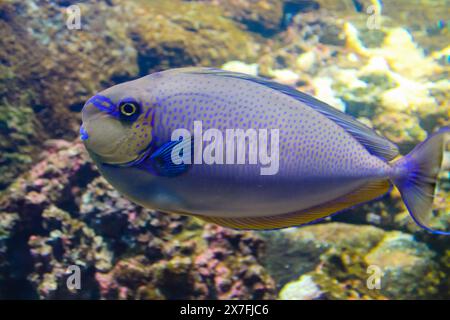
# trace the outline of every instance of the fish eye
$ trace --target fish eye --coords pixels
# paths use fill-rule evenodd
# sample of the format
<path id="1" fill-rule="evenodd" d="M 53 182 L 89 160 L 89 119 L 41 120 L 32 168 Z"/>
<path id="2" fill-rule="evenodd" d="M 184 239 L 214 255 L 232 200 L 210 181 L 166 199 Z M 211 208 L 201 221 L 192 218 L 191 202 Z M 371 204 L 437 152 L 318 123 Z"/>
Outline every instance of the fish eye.
<path id="1" fill-rule="evenodd" d="M 124 101 L 119 104 L 120 118 L 123 120 L 133 120 L 139 115 L 140 111 L 140 107 L 138 103 L 134 101 Z"/>

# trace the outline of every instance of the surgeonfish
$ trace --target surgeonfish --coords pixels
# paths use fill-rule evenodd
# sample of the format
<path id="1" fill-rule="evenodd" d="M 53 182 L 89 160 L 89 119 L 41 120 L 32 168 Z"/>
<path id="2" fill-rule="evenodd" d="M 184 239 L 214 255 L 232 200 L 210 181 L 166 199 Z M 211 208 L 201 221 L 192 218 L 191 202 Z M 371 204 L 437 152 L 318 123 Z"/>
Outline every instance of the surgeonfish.
<path id="1" fill-rule="evenodd" d="M 273 229 L 297 226 L 314 222 L 351 207 L 379 198 L 390 191 L 392 185 L 396 186 L 414 221 L 423 228 L 439 234 L 450 234 L 445 230 L 433 230 L 430 225 L 436 182 L 450 128 L 443 127 L 414 148 L 408 155 L 401 157 L 396 145 L 352 117 L 302 92 L 267 79 L 211 68 L 180 68 L 154 73 L 136 80 L 116 85 L 95 95 L 86 102 L 82 111 L 81 137 L 90 155 L 107 181 L 123 195 L 139 205 L 164 212 L 195 216 L 209 222 L 237 229 Z M 237 133 L 245 135 L 243 139 Z"/>

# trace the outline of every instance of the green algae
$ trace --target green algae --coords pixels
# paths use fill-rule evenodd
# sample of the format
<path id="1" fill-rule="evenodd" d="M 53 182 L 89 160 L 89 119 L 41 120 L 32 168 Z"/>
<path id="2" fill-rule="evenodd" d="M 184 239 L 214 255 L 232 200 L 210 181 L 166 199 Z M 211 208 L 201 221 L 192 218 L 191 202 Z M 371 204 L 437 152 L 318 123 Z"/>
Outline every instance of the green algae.
<path id="1" fill-rule="evenodd" d="M 155 18 L 148 20 L 138 20 L 131 28 L 136 40 L 136 45 L 139 53 L 138 60 L 142 75 L 155 70 L 161 70 L 177 66 L 191 65 L 218 66 L 230 59 L 245 60 L 256 58 L 257 46 L 253 44 L 255 40 L 252 36 L 237 27 L 233 21 L 225 17 L 221 8 L 195 2 L 142 0 L 136 2 L 139 6 L 129 6 L 139 15 L 147 15 Z"/>
<path id="2" fill-rule="evenodd" d="M 0 189 L 3 188 L 11 182 L 15 176 L 24 171 L 32 162 L 36 155 L 36 149 L 33 145 L 36 141 L 36 134 L 38 127 L 35 120 L 33 111 L 26 103 L 25 97 L 17 103 L 12 103 L 5 98 L 0 102 L 0 136 L 4 137 L 0 141 L 0 147 L 3 151 L 0 155 Z"/>

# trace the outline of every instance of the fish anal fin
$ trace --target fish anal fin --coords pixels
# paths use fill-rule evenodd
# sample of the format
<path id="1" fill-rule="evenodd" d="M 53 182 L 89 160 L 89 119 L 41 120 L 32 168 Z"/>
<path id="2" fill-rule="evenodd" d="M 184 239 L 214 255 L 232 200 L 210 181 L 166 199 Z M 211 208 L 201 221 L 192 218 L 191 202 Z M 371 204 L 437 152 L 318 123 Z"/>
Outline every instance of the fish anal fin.
<path id="1" fill-rule="evenodd" d="M 334 213 L 338 212 L 356 205 L 361 204 L 379 197 L 389 191 L 391 184 L 386 180 L 381 180 L 370 182 L 346 195 L 321 205 L 317 206 L 297 212 L 283 214 L 274 216 L 252 217 L 235 218 L 203 216 L 195 216 L 205 221 L 235 229 L 265 230 L 292 227 L 309 223 L 326 217 Z"/>

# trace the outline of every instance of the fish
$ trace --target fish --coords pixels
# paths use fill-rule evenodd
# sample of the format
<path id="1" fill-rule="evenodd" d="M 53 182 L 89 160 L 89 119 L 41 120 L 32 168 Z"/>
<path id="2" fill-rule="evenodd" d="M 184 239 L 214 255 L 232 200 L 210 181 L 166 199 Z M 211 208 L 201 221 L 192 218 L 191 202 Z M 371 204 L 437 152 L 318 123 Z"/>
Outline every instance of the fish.
<path id="1" fill-rule="evenodd" d="M 447 230 L 433 229 L 430 222 L 437 179 L 450 129 L 444 126 L 417 145 L 408 155 L 401 156 L 396 145 L 356 119 L 305 93 L 268 79 L 214 68 L 189 67 L 156 72 L 138 79 L 118 84 L 96 94 L 87 101 L 82 110 L 81 138 L 89 154 L 105 179 L 126 198 L 143 207 L 167 213 L 193 216 L 215 224 L 235 229 L 263 230 L 284 228 L 314 223 L 345 210 L 382 197 L 396 185 L 411 216 L 418 225 L 432 233 L 449 235 Z"/>

